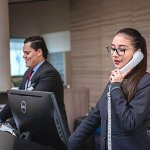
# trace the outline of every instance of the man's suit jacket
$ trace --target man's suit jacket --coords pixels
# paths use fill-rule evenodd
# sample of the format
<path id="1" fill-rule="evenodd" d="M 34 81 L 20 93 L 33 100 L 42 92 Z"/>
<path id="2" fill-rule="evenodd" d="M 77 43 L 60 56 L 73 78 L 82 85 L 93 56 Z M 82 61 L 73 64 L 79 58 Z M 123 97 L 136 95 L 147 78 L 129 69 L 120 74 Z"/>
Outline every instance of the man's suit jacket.
<path id="1" fill-rule="evenodd" d="M 112 133 L 112 150 L 150 150 L 150 139 L 147 134 L 147 128 L 150 121 L 150 74 L 146 73 L 142 78 L 138 84 L 136 93 L 132 100 L 129 103 L 126 99 L 121 89 L 122 88 L 115 88 L 111 92 L 111 101 L 112 105 L 111 110 L 112 130 L 111 135 Z M 100 125 L 101 129 L 101 146 L 100 150 L 107 150 L 107 98 L 108 86 L 107 86 L 101 98 L 94 109 L 88 116 L 79 126 L 75 132 L 69 137 L 70 147 L 71 145 L 71 150 L 78 150 L 80 149 L 82 145 L 92 132 L 93 133 Z"/>
<path id="2" fill-rule="evenodd" d="M 60 112 L 62 116 L 62 120 L 63 118 L 66 128 L 66 129 L 68 132 L 69 135 L 69 129 L 68 127 L 66 114 L 64 102 L 64 94 L 63 83 L 59 74 L 57 70 L 50 64 L 46 61 L 38 68 L 38 69 L 35 73 L 31 79 L 31 85 L 33 85 L 33 91 L 39 91 L 54 92 L 54 94 L 56 98 L 60 111 Z M 2 119 L 4 121 L 10 117 L 12 117 L 11 109 L 10 108 L 9 104 L 7 104 L 4 108 L 0 114 L 0 119 Z M 29 68 L 25 73 L 21 84 L 19 87 L 19 89 L 24 90 L 27 79 L 28 72 L 31 70 Z M 15 123 L 14 120 L 11 120 L 10 123 L 10 125 L 14 126 Z"/>

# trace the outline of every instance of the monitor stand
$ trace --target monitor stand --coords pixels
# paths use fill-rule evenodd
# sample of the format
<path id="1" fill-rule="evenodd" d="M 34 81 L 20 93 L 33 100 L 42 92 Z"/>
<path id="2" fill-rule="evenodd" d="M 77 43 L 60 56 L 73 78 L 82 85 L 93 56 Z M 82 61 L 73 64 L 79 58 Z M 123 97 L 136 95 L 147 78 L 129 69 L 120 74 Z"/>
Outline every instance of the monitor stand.
<path id="1" fill-rule="evenodd" d="M 5 150 L 52 150 L 52 149 L 36 143 L 32 142 L 31 141 L 22 139 L 14 136 L 9 133 L 1 131 L 0 132 L 0 149 Z"/>

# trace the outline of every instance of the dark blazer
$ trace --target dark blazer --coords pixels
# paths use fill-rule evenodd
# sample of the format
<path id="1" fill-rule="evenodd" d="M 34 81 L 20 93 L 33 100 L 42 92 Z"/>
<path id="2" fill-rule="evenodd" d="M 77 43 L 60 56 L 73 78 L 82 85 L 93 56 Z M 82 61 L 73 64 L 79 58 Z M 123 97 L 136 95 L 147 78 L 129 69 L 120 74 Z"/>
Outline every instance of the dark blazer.
<path id="1" fill-rule="evenodd" d="M 33 91 L 41 91 L 54 92 L 54 94 L 56 98 L 60 111 L 66 127 L 66 129 L 68 132 L 69 135 L 69 129 L 68 127 L 66 114 L 64 102 L 64 94 L 63 83 L 59 74 L 57 70 L 50 64 L 46 61 L 39 67 L 39 68 L 35 73 L 33 76 L 31 80 L 31 85 L 33 85 Z M 4 121 L 10 117 L 12 116 L 11 111 L 9 104 L 7 104 L 4 108 L 0 114 L 0 119 L 2 119 Z M 24 90 L 27 79 L 28 72 L 31 70 L 29 68 L 25 73 L 21 84 L 19 88 L 19 89 Z M 14 121 L 12 120 L 11 119 L 10 123 L 13 127 L 14 125 Z"/>
<path id="2" fill-rule="evenodd" d="M 111 106 L 112 111 L 111 115 L 112 119 L 112 150 L 150 150 L 150 139 L 147 134 L 147 128 L 150 121 L 150 74 L 146 73 L 143 77 L 138 84 L 137 88 L 137 92 L 135 94 L 133 98 L 130 102 L 127 102 L 121 88 L 114 88 L 111 92 L 111 98 L 112 108 Z M 98 102 L 96 106 L 93 111 L 89 113 L 88 117 L 83 121 L 77 129 L 69 138 L 70 146 L 71 146 L 71 150 L 78 150 L 80 149 L 82 145 L 92 132 L 94 132 L 97 127 L 100 126 L 101 128 L 101 146 L 100 150 L 107 150 L 107 98 L 108 86 L 106 86 L 106 87 L 103 94 L 101 98 Z"/>

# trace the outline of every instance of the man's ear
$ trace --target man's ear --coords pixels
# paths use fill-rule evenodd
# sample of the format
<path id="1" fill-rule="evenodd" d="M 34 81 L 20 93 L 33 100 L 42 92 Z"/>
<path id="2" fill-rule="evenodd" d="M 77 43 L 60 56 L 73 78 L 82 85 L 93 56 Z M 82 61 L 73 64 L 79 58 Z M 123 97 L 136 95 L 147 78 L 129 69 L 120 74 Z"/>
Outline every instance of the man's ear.
<path id="1" fill-rule="evenodd" d="M 38 49 L 37 52 L 38 56 L 42 56 L 42 49 Z"/>

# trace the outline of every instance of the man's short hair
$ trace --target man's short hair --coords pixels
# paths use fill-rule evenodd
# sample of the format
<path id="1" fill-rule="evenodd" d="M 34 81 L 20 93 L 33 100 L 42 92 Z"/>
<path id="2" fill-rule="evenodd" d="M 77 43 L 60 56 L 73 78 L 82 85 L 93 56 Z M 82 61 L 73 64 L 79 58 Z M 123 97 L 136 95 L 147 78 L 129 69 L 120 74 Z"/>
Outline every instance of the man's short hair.
<path id="1" fill-rule="evenodd" d="M 29 42 L 31 42 L 30 47 L 34 49 L 36 51 L 39 49 L 43 50 L 42 51 L 43 56 L 46 60 L 47 59 L 48 53 L 48 51 L 44 38 L 40 36 L 33 36 L 26 38 L 24 42 L 24 44 L 25 44 Z"/>

